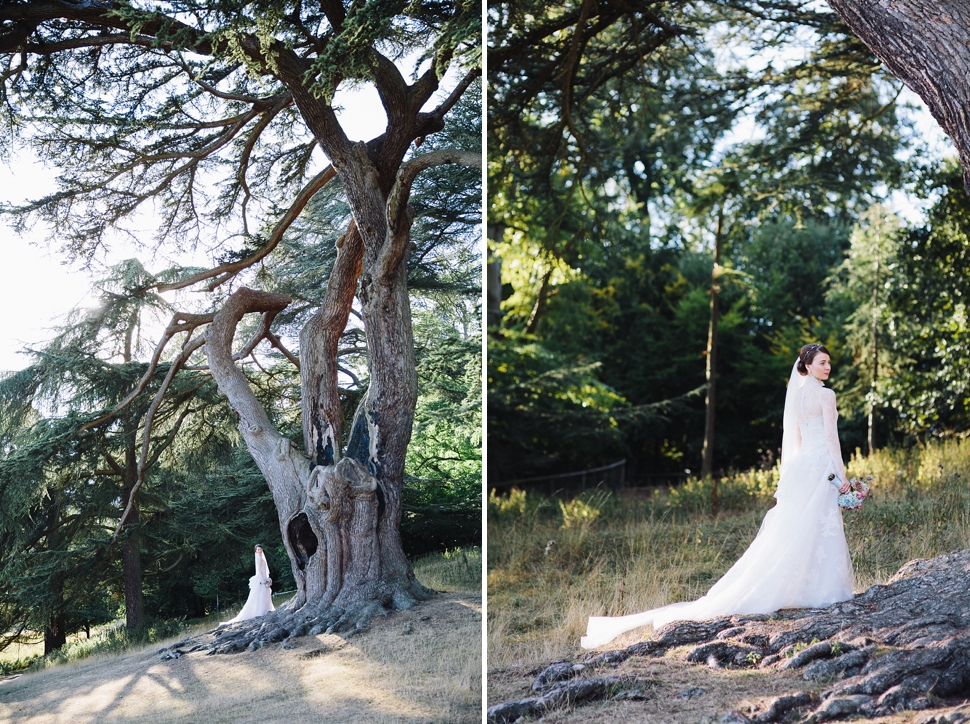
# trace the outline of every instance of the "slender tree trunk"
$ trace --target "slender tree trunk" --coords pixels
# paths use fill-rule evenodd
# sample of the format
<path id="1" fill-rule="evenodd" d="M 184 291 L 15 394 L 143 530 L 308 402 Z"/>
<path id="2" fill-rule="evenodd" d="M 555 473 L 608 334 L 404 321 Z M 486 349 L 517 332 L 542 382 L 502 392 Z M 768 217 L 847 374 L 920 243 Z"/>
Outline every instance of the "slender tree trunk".
<path id="1" fill-rule="evenodd" d="M 63 582 L 62 575 L 58 572 L 52 576 L 50 594 L 52 602 L 44 632 L 44 654 L 47 655 L 63 647 L 66 643 L 66 631 L 64 619 L 64 611 Z M 47 523 L 50 531 L 48 539 L 48 545 L 51 550 L 57 550 L 61 548 L 62 538 L 59 525 L 61 512 L 59 499 L 54 491 L 48 489 L 48 496 L 45 504 Z"/>
<path id="2" fill-rule="evenodd" d="M 953 141 L 964 169 L 965 183 L 970 193 L 970 67 L 970 5 L 964 0 L 827 0 L 829 4 L 851 29 L 891 71 L 923 99 L 936 120 Z"/>
<path id="3" fill-rule="evenodd" d="M 879 276 L 879 261 L 878 252 L 874 264 L 874 271 L 872 325 L 872 364 L 873 368 L 870 392 L 870 407 L 868 420 L 867 443 L 870 456 L 875 449 L 874 442 L 874 411 L 876 399 L 876 391 L 878 376 L 878 294 Z"/>
<path id="4" fill-rule="evenodd" d="M 718 307 L 720 290 L 719 281 L 722 244 L 723 204 L 718 214 L 715 239 L 714 262 L 712 273 L 710 315 L 706 360 L 706 371 L 707 391 L 705 405 L 705 428 L 702 457 L 701 478 L 713 477 L 713 457 L 715 422 L 717 361 L 717 335 L 719 311 Z M 711 500 L 712 514 L 716 514 L 719 506 L 717 484 L 715 480 Z"/>
<path id="5" fill-rule="evenodd" d="M 527 334 L 535 334 L 537 330 L 539 322 L 544 315 L 546 310 L 548 300 L 552 271 L 550 268 L 543 276 L 532 311 L 531 312 L 525 330 Z"/>
<path id="6" fill-rule="evenodd" d="M 44 654 L 45 656 L 58 650 L 66 644 L 66 632 L 63 613 L 59 610 L 51 616 L 44 632 Z"/>
<path id="7" fill-rule="evenodd" d="M 501 270 L 501 259 L 492 253 L 491 246 L 487 252 L 487 281 L 486 285 L 487 299 L 487 327 L 496 327 L 500 324 L 503 314 L 501 309 L 502 293 Z M 504 235 L 505 228 L 504 224 L 488 224 L 488 238 L 497 243 L 501 241 Z"/>
<path id="8" fill-rule="evenodd" d="M 132 631 L 140 630 L 144 624 L 144 613 L 140 551 L 139 510 L 135 502 L 123 522 L 126 537 L 121 550 L 123 580 L 127 630 Z M 131 492 L 137 482 L 137 450 L 133 441 L 126 445 L 125 458 L 125 483 L 122 498 L 122 507 L 124 508 L 131 496 Z"/>

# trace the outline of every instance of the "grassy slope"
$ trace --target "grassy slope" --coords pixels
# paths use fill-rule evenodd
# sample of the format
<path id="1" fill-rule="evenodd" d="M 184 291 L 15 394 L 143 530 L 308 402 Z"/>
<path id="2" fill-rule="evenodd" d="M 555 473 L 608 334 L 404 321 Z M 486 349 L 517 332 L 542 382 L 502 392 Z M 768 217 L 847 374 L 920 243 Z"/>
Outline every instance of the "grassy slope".
<path id="1" fill-rule="evenodd" d="M 158 644 L 118 654 L 102 655 L 32 673 L 0 678 L 0 722 L 43 724 L 202 722 L 208 723 L 325 722 L 372 723 L 479 722 L 481 717 L 481 590 L 475 590 L 474 555 L 465 561 L 428 559 L 415 566 L 420 579 L 434 588 L 465 588 L 465 593 L 444 593 L 412 609 L 375 620 L 367 630 L 346 640 L 336 635 L 299 638 L 293 651 L 276 646 L 229 656 L 188 655 L 173 661 L 158 661 Z M 464 585 L 447 585 L 457 580 Z"/>
<path id="2" fill-rule="evenodd" d="M 709 516 L 710 487 L 694 480 L 680 491 L 641 498 L 594 495 L 565 505 L 530 497 L 492 499 L 489 508 L 488 635 L 489 704 L 523 694 L 531 680 L 529 672 L 545 662 L 576 656 L 588 616 L 630 613 L 702 595 L 741 554 L 755 535 L 766 510 L 772 506 L 773 473 L 740 474 L 722 482 L 722 511 L 716 519 Z M 857 592 L 889 578 L 903 562 L 970 547 L 970 442 L 946 442 L 911 451 L 881 451 L 870 459 L 854 458 L 849 465 L 849 475 L 873 474 L 872 497 L 861 510 L 843 513 L 855 571 Z M 693 677 L 685 669 L 661 686 L 666 715 L 689 706 L 670 698 L 679 691 L 677 682 Z M 749 681 L 751 696 L 762 686 L 753 672 L 704 673 L 711 680 Z M 643 629 L 613 642 L 617 646 L 641 639 L 650 629 Z M 651 673 L 659 682 L 666 677 Z M 705 701 L 709 714 L 713 703 Z"/>

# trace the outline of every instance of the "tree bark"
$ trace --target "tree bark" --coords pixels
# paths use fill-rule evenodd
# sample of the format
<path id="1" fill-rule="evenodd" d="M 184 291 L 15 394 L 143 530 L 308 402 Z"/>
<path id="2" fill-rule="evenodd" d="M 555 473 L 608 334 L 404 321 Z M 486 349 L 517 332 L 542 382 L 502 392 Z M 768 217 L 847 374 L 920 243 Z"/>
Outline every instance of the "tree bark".
<path id="1" fill-rule="evenodd" d="M 139 512 L 136 501 L 132 500 L 132 493 L 138 481 L 138 456 L 136 441 L 137 422 L 130 415 L 125 417 L 125 424 L 128 429 L 126 437 L 123 488 L 121 502 L 123 518 L 120 522 L 119 529 L 124 531 L 126 536 L 121 551 L 123 583 L 125 602 L 126 630 L 131 631 L 140 630 L 144 624 L 144 610 L 140 548 Z"/>
<path id="2" fill-rule="evenodd" d="M 827 0 L 829 4 L 851 29 L 893 73 L 923 99 L 933 116 L 955 144 L 964 171 L 965 184 L 970 194 L 970 72 L 970 5 L 960 0 Z"/>
<path id="3" fill-rule="evenodd" d="M 51 580 L 51 588 L 50 592 L 51 602 L 44 632 L 44 652 L 45 656 L 63 647 L 66 643 L 66 634 L 64 611 L 63 578 L 61 573 L 55 572 Z M 48 540 L 48 544 L 51 550 L 56 550 L 61 547 L 62 537 L 60 525 L 61 505 L 55 491 L 48 490 L 44 508 L 50 532 Z"/>
<path id="4" fill-rule="evenodd" d="M 376 363 L 368 393 L 400 405 L 401 416 L 388 420 L 372 407 L 367 408 L 355 431 L 359 442 L 349 450 L 359 453 L 322 465 L 295 450 L 277 431 L 232 358 L 231 342 L 238 323 L 246 313 L 263 313 L 265 328 L 289 302 L 289 297 L 243 288 L 234 293 L 213 321 L 207 333 L 206 351 L 213 376 L 239 418 L 239 430 L 272 492 L 297 589 L 293 602 L 268 617 L 228 628 L 212 643 L 215 650 L 229 651 L 305 633 L 360 625 L 379 608 L 405 608 L 431 594 L 415 580 L 403 551 L 398 532 L 403 451 L 395 447 L 408 442 L 417 380 L 407 380 L 408 348 L 394 348 L 395 361 L 386 361 L 386 351 L 370 337 L 382 339 L 380 334 L 369 336 L 371 352 L 385 366 L 397 365 L 386 373 Z M 388 317 L 396 330 L 409 330 L 409 315 L 397 304 L 381 299 L 380 324 Z M 395 467 L 396 457 L 402 455 L 402 463 Z"/>
<path id="5" fill-rule="evenodd" d="M 877 250 L 874 265 L 872 328 L 872 362 L 873 368 L 870 392 L 870 408 L 868 418 L 867 440 L 868 454 L 872 455 L 874 451 L 874 413 L 876 398 L 876 391 L 878 379 L 878 299 L 879 277 L 879 259 Z"/>
<path id="6" fill-rule="evenodd" d="M 142 628 L 144 623 L 144 612 L 140 550 L 139 514 L 137 505 L 133 505 L 122 525 L 126 527 L 126 538 L 121 550 L 123 580 L 125 601 L 126 628 L 130 631 L 136 631 Z M 128 500 L 134 483 L 125 487 L 124 500 Z"/>
<path id="7" fill-rule="evenodd" d="M 45 656 L 58 650 L 66 644 L 66 632 L 63 613 L 59 611 L 51 615 L 44 633 L 44 654 Z"/>
<path id="8" fill-rule="evenodd" d="M 302 329 L 300 338 L 301 377 L 303 428 L 305 449 L 318 465 L 333 464 L 339 460 L 342 442 L 342 414 L 338 384 L 337 356 L 339 340 L 347 325 L 362 268 L 363 244 L 356 223 L 352 221 L 347 231 L 337 242 L 337 257 L 327 284 L 327 289 L 322 306 Z"/>

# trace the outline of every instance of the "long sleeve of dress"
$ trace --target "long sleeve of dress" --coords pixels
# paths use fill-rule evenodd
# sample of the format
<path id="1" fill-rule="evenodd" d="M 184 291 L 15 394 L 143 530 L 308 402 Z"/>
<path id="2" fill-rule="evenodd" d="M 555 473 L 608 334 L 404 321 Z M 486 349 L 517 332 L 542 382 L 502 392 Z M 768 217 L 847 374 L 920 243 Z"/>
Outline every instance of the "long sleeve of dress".
<path id="1" fill-rule="evenodd" d="M 838 435 L 837 421 L 838 415 L 836 405 L 835 393 L 828 389 L 823 389 L 821 401 L 823 422 L 825 443 L 839 479 L 845 483 L 845 472 Z"/>

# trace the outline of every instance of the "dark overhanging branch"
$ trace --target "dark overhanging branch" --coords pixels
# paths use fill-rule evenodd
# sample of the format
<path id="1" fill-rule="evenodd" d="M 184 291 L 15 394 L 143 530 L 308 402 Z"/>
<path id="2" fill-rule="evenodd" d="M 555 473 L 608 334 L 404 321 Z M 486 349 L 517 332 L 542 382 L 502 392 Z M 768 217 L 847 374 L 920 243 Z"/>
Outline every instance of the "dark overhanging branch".
<path id="1" fill-rule="evenodd" d="M 340 32 L 342 28 L 343 23 L 346 18 L 346 13 L 341 0 L 319 0 L 319 7 L 326 16 L 335 32 Z"/>
<path id="2" fill-rule="evenodd" d="M 171 43 L 157 43 L 152 37 L 140 35 L 133 36 L 129 34 L 83 36 L 54 43 L 26 43 L 22 47 L 25 52 L 32 55 L 50 55 L 69 50 L 86 49 L 118 45 L 133 45 L 152 49 L 159 48 L 166 50 L 171 50 Z M 0 46 L 0 52 L 4 52 L 5 48 Z M 6 48 L 8 52 L 13 49 Z"/>

